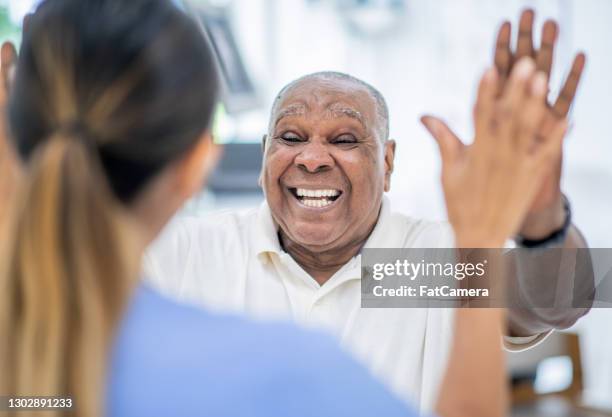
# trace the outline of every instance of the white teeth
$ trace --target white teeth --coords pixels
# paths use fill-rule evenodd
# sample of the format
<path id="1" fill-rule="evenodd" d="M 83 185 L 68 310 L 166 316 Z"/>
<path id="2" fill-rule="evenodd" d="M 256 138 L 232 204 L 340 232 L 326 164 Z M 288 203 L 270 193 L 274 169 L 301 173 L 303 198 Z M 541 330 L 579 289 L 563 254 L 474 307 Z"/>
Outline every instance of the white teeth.
<path id="1" fill-rule="evenodd" d="M 317 198 L 326 197 L 334 197 L 340 194 L 340 190 L 330 189 L 322 189 L 314 190 L 297 188 L 296 192 L 297 196 L 302 197 L 313 197 Z"/>
<path id="2" fill-rule="evenodd" d="M 333 203 L 332 202 L 332 201 L 325 199 L 317 200 L 309 199 L 305 199 L 300 202 L 306 206 L 310 207 L 319 208 L 325 207 Z"/>

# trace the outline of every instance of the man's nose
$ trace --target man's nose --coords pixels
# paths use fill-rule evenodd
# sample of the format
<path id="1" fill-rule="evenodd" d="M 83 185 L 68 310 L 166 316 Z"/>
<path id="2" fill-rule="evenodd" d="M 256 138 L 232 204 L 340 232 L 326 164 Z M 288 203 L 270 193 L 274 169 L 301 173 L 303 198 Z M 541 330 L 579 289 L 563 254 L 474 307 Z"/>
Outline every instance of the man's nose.
<path id="1" fill-rule="evenodd" d="M 312 142 L 305 145 L 302 150 L 295 159 L 295 164 L 301 169 L 312 174 L 330 169 L 334 166 L 334 160 L 329 153 L 325 144 L 314 142 Z"/>

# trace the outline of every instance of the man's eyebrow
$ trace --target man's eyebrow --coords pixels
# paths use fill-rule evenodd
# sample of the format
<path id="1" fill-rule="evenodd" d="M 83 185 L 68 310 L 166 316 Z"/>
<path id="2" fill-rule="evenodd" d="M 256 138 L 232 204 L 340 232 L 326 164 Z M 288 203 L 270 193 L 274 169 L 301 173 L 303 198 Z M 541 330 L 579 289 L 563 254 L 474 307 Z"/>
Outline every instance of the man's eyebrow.
<path id="1" fill-rule="evenodd" d="M 328 109 L 330 115 L 335 118 L 342 117 L 348 117 L 356 120 L 360 122 L 360 123 L 365 130 L 366 124 L 362 114 L 358 111 L 352 108 L 334 105 Z"/>
<path id="2" fill-rule="evenodd" d="M 275 126 L 279 123 L 282 118 L 293 116 L 300 116 L 306 114 L 306 107 L 301 104 L 295 104 L 287 107 L 281 110 L 278 114 L 275 120 L 274 125 Z"/>
<path id="3" fill-rule="evenodd" d="M 327 111 L 328 115 L 334 118 L 348 117 L 356 120 L 361 124 L 364 129 L 366 129 L 366 123 L 362 113 L 353 108 L 340 105 L 336 103 L 329 106 Z M 302 104 L 293 104 L 279 111 L 273 125 L 276 126 L 283 118 L 293 116 L 302 116 L 306 114 L 307 110 L 306 106 Z"/>

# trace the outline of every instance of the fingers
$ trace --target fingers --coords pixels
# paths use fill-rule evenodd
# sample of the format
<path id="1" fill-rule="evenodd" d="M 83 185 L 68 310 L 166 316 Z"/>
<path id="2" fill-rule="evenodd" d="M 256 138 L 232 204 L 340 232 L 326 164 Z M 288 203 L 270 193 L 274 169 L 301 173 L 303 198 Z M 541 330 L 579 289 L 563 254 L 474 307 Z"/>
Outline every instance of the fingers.
<path id="1" fill-rule="evenodd" d="M 559 95 L 552 109 L 554 115 L 558 118 L 566 117 L 573 101 L 585 66 L 586 58 L 583 53 L 579 53 L 574 59 L 571 70 Z"/>
<path id="2" fill-rule="evenodd" d="M 13 43 L 9 42 L 3 42 L 1 49 L 1 63 L 2 69 L 6 69 L 15 63 L 17 56 L 17 52 L 15 47 Z"/>
<path id="3" fill-rule="evenodd" d="M 522 113 L 519 130 L 518 141 L 519 148 L 528 152 L 533 146 L 537 144 L 535 140 L 546 112 L 547 77 L 543 72 L 537 72 L 531 81 L 529 88 L 529 95 L 525 104 L 522 109 Z"/>
<path id="4" fill-rule="evenodd" d="M 4 91 L 6 92 L 12 80 L 13 73 L 17 58 L 17 52 L 14 45 L 10 42 L 6 42 L 2 44 L 0 52 L 0 69 Z"/>
<path id="5" fill-rule="evenodd" d="M 436 141 L 439 147 L 442 160 L 444 166 L 455 160 L 464 145 L 461 141 L 443 121 L 433 116 L 422 116 L 421 121 Z"/>
<path id="6" fill-rule="evenodd" d="M 512 72 L 504 93 L 497 106 L 494 117 L 496 130 L 496 136 L 505 144 L 513 143 L 516 126 L 517 116 L 522 109 L 523 104 L 527 91 L 527 84 L 533 75 L 535 69 L 535 65 L 532 59 L 525 57 L 520 60 L 515 67 Z"/>
<path id="7" fill-rule="evenodd" d="M 527 56 L 532 58 L 534 53 L 533 44 L 533 34 L 534 10 L 528 9 L 523 11 L 520 18 L 518 38 L 517 44 L 516 59 L 518 60 L 521 58 Z"/>
<path id="8" fill-rule="evenodd" d="M 496 96 L 497 96 L 497 83 L 498 75 L 495 69 L 489 68 L 485 73 L 481 79 L 478 90 L 477 99 L 474 110 L 475 138 L 475 142 L 479 142 L 482 138 L 486 138 L 490 135 L 491 125 L 491 120 L 494 112 Z"/>
<path id="9" fill-rule="evenodd" d="M 494 63 L 500 78 L 500 80 L 502 87 L 510 71 L 512 63 L 512 55 L 510 47 L 511 35 L 511 24 L 506 21 L 501 26 L 499 30 L 496 42 L 494 58 Z M 501 94 L 501 88 L 499 92 Z"/>
<path id="10" fill-rule="evenodd" d="M 547 20 L 544 25 L 542 30 L 541 45 L 536 58 L 536 64 L 537 70 L 543 72 L 548 77 L 550 77 L 555 45 L 558 34 L 558 28 L 557 23 L 551 20 Z"/>

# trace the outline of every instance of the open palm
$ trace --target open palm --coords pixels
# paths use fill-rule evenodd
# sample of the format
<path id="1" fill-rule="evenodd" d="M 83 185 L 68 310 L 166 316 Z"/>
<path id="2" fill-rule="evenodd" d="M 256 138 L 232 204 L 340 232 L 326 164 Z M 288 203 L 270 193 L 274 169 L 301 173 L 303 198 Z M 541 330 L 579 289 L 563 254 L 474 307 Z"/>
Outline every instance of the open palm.
<path id="1" fill-rule="evenodd" d="M 552 67 L 554 51 L 558 35 L 558 24 L 552 20 L 548 20 L 544 23 L 541 34 L 541 41 L 539 49 L 535 48 L 533 38 L 534 10 L 526 10 L 521 13 L 518 32 L 518 38 L 514 52 L 511 47 L 512 30 L 510 22 L 504 22 L 499 30 L 495 48 L 494 62 L 500 76 L 498 90 L 502 92 L 514 64 L 521 58 L 527 56 L 532 58 L 536 63 L 537 70 L 543 72 L 549 79 Z M 567 117 L 575 96 L 585 65 L 585 57 L 584 53 L 579 53 L 575 57 L 570 71 L 555 101 L 547 100 L 547 111 L 539 130 L 539 139 L 546 142 L 551 135 L 556 122 Z M 560 180 L 561 176 L 562 152 L 560 151 L 549 168 L 547 176 L 532 203 L 530 213 L 537 213 L 559 202 L 561 198 Z"/>

